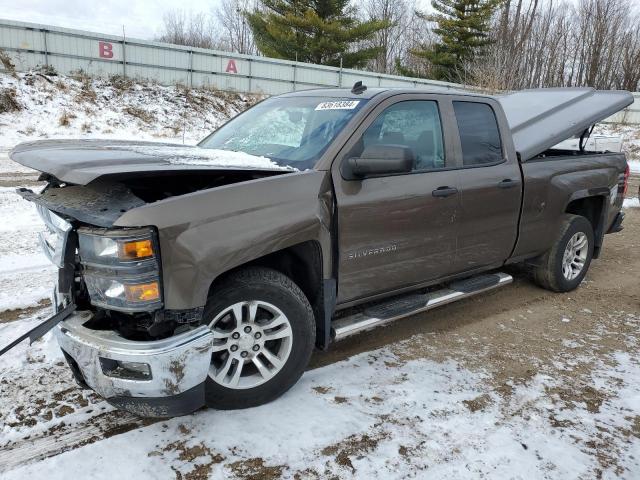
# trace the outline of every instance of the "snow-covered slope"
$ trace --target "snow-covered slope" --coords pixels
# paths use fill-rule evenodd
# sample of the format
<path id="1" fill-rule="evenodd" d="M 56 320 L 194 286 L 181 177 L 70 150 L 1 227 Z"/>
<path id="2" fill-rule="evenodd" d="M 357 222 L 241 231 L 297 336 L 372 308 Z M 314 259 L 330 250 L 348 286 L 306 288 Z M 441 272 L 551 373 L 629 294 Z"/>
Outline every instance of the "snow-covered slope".
<path id="1" fill-rule="evenodd" d="M 13 98 L 20 109 L 11 111 L 0 101 L 0 151 L 9 149 L 19 142 L 44 138 L 114 138 L 144 140 L 183 141 L 188 144 L 195 143 L 233 116 L 255 103 L 260 97 L 222 92 L 209 89 L 192 89 L 187 95 L 183 86 L 162 86 L 152 83 L 137 83 L 118 77 L 107 79 L 91 79 L 87 77 L 45 76 L 33 71 L 15 76 L 0 73 L 0 99 L 4 93 Z"/>

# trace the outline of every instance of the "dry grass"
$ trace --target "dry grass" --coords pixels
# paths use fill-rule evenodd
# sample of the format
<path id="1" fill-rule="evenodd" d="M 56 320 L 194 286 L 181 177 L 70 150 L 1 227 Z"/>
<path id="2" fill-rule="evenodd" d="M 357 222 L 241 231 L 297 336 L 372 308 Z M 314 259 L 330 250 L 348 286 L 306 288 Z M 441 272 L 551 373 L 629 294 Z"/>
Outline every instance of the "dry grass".
<path id="1" fill-rule="evenodd" d="M 46 76 L 57 76 L 58 74 L 54 66 L 50 65 L 39 65 L 34 69 L 36 72 Z"/>
<path id="2" fill-rule="evenodd" d="M 0 62 L 5 70 L 7 70 L 12 76 L 16 77 L 16 69 L 15 65 L 8 54 L 4 51 L 5 50 L 0 49 Z"/>
<path id="3" fill-rule="evenodd" d="M 123 108 L 124 112 L 134 117 L 139 119 L 145 123 L 150 124 L 155 120 L 155 116 L 150 112 L 144 109 L 134 106 L 130 105 Z"/>
<path id="4" fill-rule="evenodd" d="M 63 111 L 58 121 L 60 126 L 62 126 L 66 127 L 70 126 L 72 120 L 76 118 L 76 115 L 72 113 L 68 113 L 67 111 Z"/>
<path id="5" fill-rule="evenodd" d="M 15 88 L 11 87 L 9 88 L 0 89 L 0 113 L 5 113 L 18 111 L 22 109 L 22 107 L 18 101 L 17 96 L 17 92 Z"/>
<path id="6" fill-rule="evenodd" d="M 74 80 L 82 82 L 91 80 L 91 77 L 82 69 L 76 69 L 78 70 L 71 71 L 69 75 Z"/>
<path id="7" fill-rule="evenodd" d="M 93 87 L 92 80 L 88 77 L 84 77 L 81 81 L 81 87 L 76 97 L 77 102 L 82 102 L 95 103 L 97 99 L 97 95 Z"/>
<path id="8" fill-rule="evenodd" d="M 133 87 L 134 83 L 132 79 L 125 77 L 121 75 L 114 75 L 109 78 L 110 83 L 116 91 L 122 94 L 123 93 L 129 90 Z"/>
<path id="9" fill-rule="evenodd" d="M 55 86 L 62 92 L 67 92 L 69 89 L 68 85 L 63 81 L 61 80 L 59 80 L 55 82 Z"/>

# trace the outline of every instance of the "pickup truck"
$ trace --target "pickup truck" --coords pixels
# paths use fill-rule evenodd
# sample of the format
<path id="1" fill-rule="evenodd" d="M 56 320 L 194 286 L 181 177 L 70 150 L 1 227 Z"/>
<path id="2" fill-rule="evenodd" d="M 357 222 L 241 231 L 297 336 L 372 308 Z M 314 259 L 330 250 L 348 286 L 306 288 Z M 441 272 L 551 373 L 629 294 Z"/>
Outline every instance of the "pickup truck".
<path id="1" fill-rule="evenodd" d="M 119 408 L 145 416 L 165 417 L 187 414 L 205 405 L 221 410 L 263 405 L 283 394 L 299 380 L 314 349 L 326 349 L 334 341 L 410 315 L 507 285 L 513 280 L 503 267 L 520 263 L 540 287 L 563 293 L 578 287 L 603 246 L 604 234 L 622 230 L 622 207 L 629 171 L 624 154 L 587 151 L 584 146 L 594 125 L 634 101 L 627 91 L 597 91 L 589 88 L 528 90 L 497 97 L 460 91 L 370 88 L 358 83 L 351 89 L 322 89 L 294 92 L 266 99 L 222 126 L 196 146 L 99 140 L 49 140 L 20 144 L 9 154 L 14 161 L 42 172 L 46 187 L 38 192 L 19 188 L 22 197 L 35 203 L 48 229 L 41 236 L 42 247 L 60 270 L 53 297 L 55 313 L 37 333 L 52 328 L 77 381 Z M 558 142 L 577 137 L 581 146 L 576 152 L 552 149 Z"/>

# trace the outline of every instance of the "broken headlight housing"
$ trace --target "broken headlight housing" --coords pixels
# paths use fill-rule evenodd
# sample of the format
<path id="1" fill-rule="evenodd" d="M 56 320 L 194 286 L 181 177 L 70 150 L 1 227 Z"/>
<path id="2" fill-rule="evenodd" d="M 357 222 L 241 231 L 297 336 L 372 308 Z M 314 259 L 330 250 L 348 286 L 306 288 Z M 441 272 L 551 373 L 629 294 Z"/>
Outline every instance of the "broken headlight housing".
<path id="1" fill-rule="evenodd" d="M 83 270 L 83 276 L 91 302 L 94 305 L 109 309 L 127 312 L 155 311 L 162 306 L 162 299 L 159 248 L 155 231 L 151 228 L 116 230 L 85 228 L 78 229 L 79 254 Z"/>

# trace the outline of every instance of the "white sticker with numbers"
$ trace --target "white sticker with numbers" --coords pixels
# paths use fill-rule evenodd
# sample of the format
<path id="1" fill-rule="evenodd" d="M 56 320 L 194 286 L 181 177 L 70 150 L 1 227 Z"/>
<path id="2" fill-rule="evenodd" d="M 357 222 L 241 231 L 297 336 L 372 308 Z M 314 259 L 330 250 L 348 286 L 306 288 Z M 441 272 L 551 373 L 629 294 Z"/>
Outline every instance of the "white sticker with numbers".
<path id="1" fill-rule="evenodd" d="M 352 101 L 337 101 L 323 102 L 317 105 L 315 109 L 316 111 L 323 110 L 348 110 L 353 109 L 359 104 L 360 100 L 354 100 Z"/>

